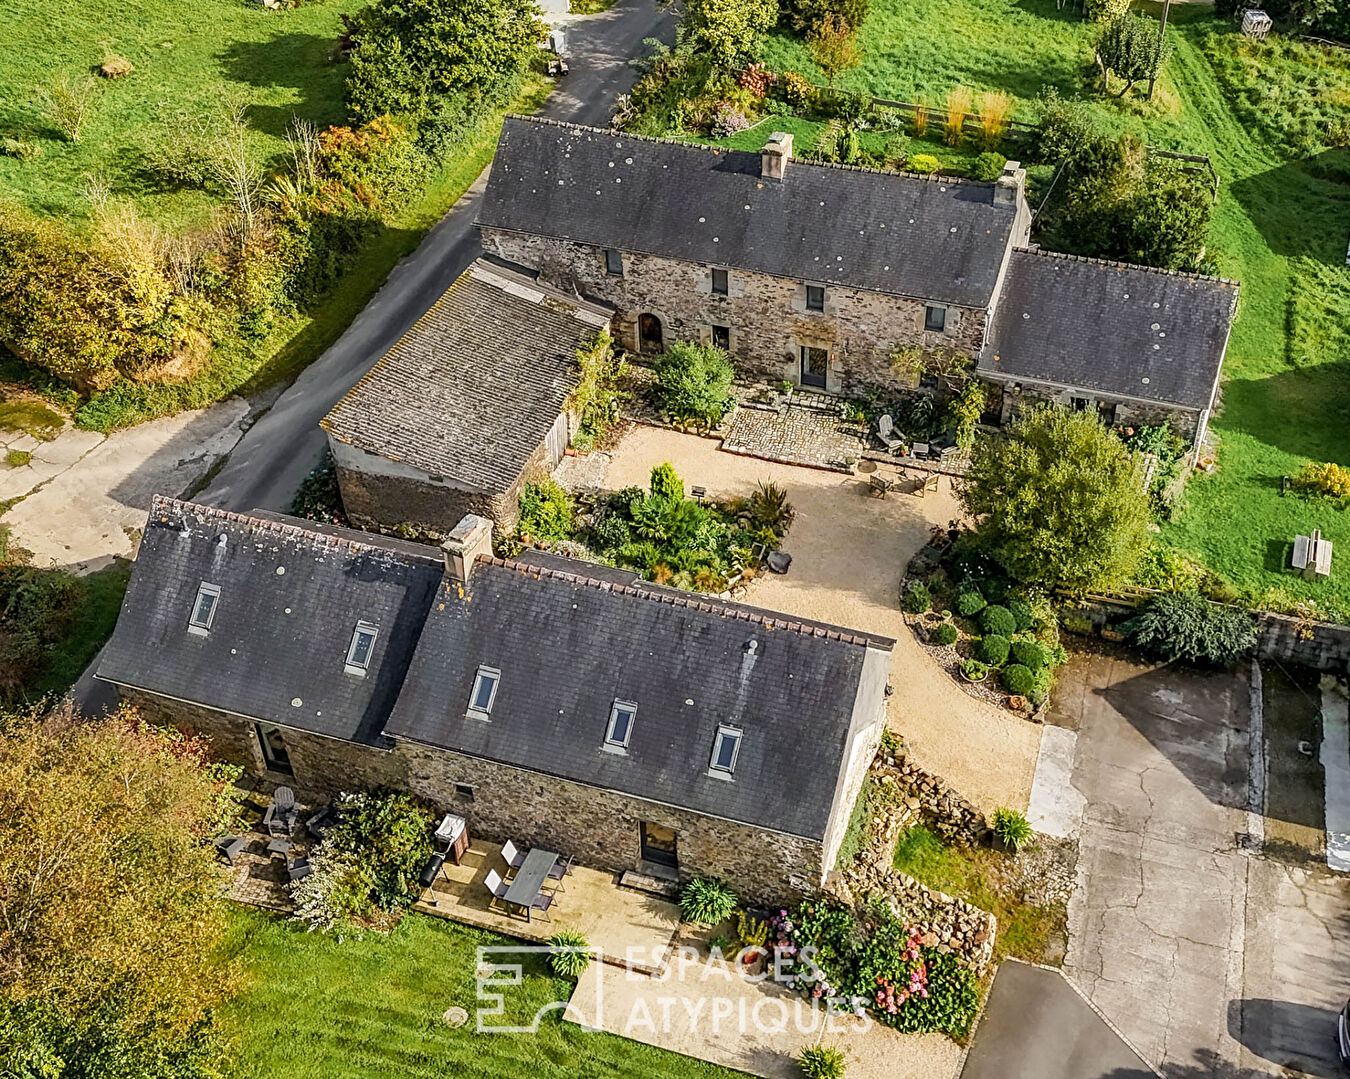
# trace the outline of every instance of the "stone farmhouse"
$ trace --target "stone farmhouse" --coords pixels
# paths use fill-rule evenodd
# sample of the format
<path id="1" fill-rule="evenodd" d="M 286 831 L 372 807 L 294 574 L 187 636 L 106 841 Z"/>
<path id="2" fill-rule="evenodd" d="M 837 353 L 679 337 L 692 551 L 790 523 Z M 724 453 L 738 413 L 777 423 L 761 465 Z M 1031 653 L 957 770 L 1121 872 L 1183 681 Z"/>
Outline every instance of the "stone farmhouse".
<path id="1" fill-rule="evenodd" d="M 154 501 L 118 624 L 96 672 L 150 718 L 210 735 L 218 752 L 274 784 L 287 783 L 312 800 L 346 789 L 387 785 L 408 789 L 466 818 L 477 836 L 549 846 L 592 866 L 676 876 L 718 875 L 752 898 L 779 900 L 817 887 L 832 867 L 864 775 L 883 732 L 892 641 L 651 584 L 618 570 L 534 552 L 525 562 L 492 557 L 490 521 L 468 515 L 440 548 L 264 513 L 241 515 L 159 496 Z"/>
<path id="2" fill-rule="evenodd" d="M 673 339 L 703 340 L 724 346 L 746 377 L 848 394 L 870 384 L 921 392 L 921 379 L 891 362 L 899 348 L 956 350 L 968 356 L 991 387 L 987 422 L 1007 422 L 1025 401 L 1051 401 L 1098 412 L 1111 423 L 1166 423 L 1198 443 L 1217 398 L 1220 371 L 1238 291 L 1234 281 L 1047 253 L 1029 246 L 1031 215 L 1024 192 L 1025 171 L 1012 161 L 994 184 L 794 161 L 791 135 L 775 133 L 758 154 L 627 135 L 536 118 L 511 117 L 505 122 L 478 220 L 484 251 L 526 269 L 554 288 L 613 307 L 616 338 L 631 351 L 656 351 Z"/>
<path id="3" fill-rule="evenodd" d="M 576 350 L 610 322 L 613 311 L 539 285 L 528 277 L 479 260 L 457 279 L 432 307 L 321 422 L 334 459 L 345 511 L 360 528 L 406 527 L 420 534 L 444 536 L 468 513 L 489 517 L 504 529 L 515 523 L 520 488 L 529 480 L 548 473 L 561 458 L 574 430 L 563 406 L 573 386 Z"/>

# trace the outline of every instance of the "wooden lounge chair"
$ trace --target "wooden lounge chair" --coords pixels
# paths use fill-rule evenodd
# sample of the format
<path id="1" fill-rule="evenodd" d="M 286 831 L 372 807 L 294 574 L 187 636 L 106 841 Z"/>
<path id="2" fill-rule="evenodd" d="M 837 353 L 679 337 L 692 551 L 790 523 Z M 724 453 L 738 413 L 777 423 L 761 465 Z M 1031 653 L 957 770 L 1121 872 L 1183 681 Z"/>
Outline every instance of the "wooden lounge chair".
<path id="1" fill-rule="evenodd" d="M 235 857 L 242 852 L 246 844 L 246 840 L 239 836 L 224 836 L 214 840 L 214 845 L 218 853 L 228 864 L 233 865 Z"/>
<path id="2" fill-rule="evenodd" d="M 877 420 L 877 434 L 887 451 L 893 453 L 899 452 L 905 448 L 905 441 L 894 428 L 894 419 L 888 414 L 882 414 Z"/>
<path id="3" fill-rule="evenodd" d="M 287 857 L 286 866 L 289 879 L 293 882 L 308 876 L 313 872 L 313 868 L 308 858 L 301 856 L 293 858 Z"/>

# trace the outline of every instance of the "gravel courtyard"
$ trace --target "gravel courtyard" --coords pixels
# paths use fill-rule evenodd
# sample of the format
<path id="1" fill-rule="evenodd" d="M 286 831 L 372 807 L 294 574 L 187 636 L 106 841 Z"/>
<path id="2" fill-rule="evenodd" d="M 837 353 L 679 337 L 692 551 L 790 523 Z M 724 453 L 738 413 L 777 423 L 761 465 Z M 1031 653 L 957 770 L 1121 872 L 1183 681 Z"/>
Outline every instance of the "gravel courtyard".
<path id="1" fill-rule="evenodd" d="M 898 602 L 898 583 L 905 564 L 927 541 L 930 528 L 960 515 L 947 478 L 927 497 L 895 493 L 883 500 L 868 496 L 866 479 L 723 453 L 715 441 L 660 428 L 637 426 L 609 453 L 568 461 L 588 481 L 608 489 L 647 484 L 652 467 L 669 461 L 689 486 L 701 485 L 712 495 L 745 495 L 763 478 L 785 486 L 797 516 L 783 549 L 794 557 L 789 574 L 761 579 L 749 592 L 747 601 L 762 607 L 886 635 L 897 640 L 890 678 L 896 690 L 889 703 L 889 725 L 905 737 L 920 763 L 946 778 L 967 798 L 988 813 L 1000 805 L 1026 810 L 1042 728 L 966 695 L 920 648 L 905 623 Z"/>

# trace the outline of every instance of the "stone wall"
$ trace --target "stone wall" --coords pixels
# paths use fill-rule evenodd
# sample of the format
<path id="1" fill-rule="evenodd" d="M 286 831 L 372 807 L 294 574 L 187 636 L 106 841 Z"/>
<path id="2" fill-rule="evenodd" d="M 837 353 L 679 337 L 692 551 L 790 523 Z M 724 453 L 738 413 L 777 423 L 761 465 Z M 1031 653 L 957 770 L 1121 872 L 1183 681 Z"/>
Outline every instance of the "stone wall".
<path id="1" fill-rule="evenodd" d="M 407 789 L 468 820 L 471 835 L 499 842 L 509 838 L 524 846 L 545 845 L 590 866 L 619 871 L 640 868 L 639 826 L 644 821 L 676 831 L 682 879 L 707 875 L 727 880 L 747 902 L 769 905 L 797 901 L 821 886 L 823 843 L 716 818 L 431 747 L 399 742 L 384 750 L 283 728 L 283 737 L 294 775 L 267 771 L 252 721 L 222 712 L 123 688 L 122 697 L 154 722 L 173 725 L 211 737 L 216 757 L 240 763 L 272 786 L 290 785 L 307 804 L 328 800 L 341 791 L 386 786 Z"/>
<path id="2" fill-rule="evenodd" d="M 1092 391 L 1066 389 L 1050 385 L 1021 381 L 1019 391 L 1013 392 L 1011 382 L 1000 380 L 1003 390 L 1003 404 L 1000 422 L 1006 424 L 1028 409 L 1047 402 L 1070 408 L 1075 398 L 1088 400 L 1090 410 L 1096 411 L 1100 402 L 1116 405 L 1115 423 L 1120 425 L 1143 426 L 1169 425 L 1176 434 L 1189 441 L 1194 440 L 1201 423 L 1204 413 L 1194 410 L 1128 399 Z"/>
<path id="3" fill-rule="evenodd" d="M 958 793 L 941 777 L 925 771 L 909 758 L 903 739 L 895 737 L 896 749 L 890 749 L 883 746 L 872 766 L 872 775 L 882 786 L 894 789 L 905 806 L 945 841 L 968 846 L 982 842 L 988 831 L 988 825 L 982 813 Z"/>
<path id="4" fill-rule="evenodd" d="M 510 838 L 525 846 L 547 845 L 588 865 L 618 870 L 637 869 L 641 861 L 639 839 L 641 821 L 676 831 L 681 877 L 714 876 L 729 882 L 747 902 L 770 904 L 795 901 L 820 887 L 823 852 L 821 842 L 781 834 L 430 747 L 404 743 L 398 749 L 408 767 L 407 788 L 470 821 L 471 832 L 499 841 Z M 471 787 L 471 796 L 457 792 L 456 785 Z"/>
<path id="5" fill-rule="evenodd" d="M 518 518 L 518 497 L 524 484 L 548 475 L 555 462 L 547 440 L 539 445 L 508 490 L 499 493 L 458 484 L 449 478 L 439 478 L 329 438 L 344 509 L 350 521 L 358 528 L 435 541 L 443 539 L 466 514 L 475 514 L 492 520 L 499 534 L 513 530 Z"/>
<path id="6" fill-rule="evenodd" d="M 647 312 L 661 321 L 664 342 L 685 339 L 711 341 L 712 325 L 730 328 L 730 353 L 742 378 L 800 384 L 800 348 L 806 345 L 830 350 L 826 391 L 849 394 L 865 384 L 879 384 L 899 390 L 914 389 L 915 381 L 892 370 L 891 356 L 898 346 L 917 345 L 928 349 L 951 348 L 975 356 L 982 344 L 986 317 L 984 309 L 948 307 L 945 332 L 926 332 L 924 302 L 834 285 L 826 286 L 824 312 L 806 311 L 806 282 L 738 269 L 728 269 L 728 295 L 711 293 L 712 266 L 649 255 L 623 253 L 624 275 L 606 274 L 603 250 L 582 244 L 485 228 L 479 230 L 485 251 L 536 270 L 547 283 L 615 306 L 615 334 L 626 349 L 639 351 L 638 317 Z"/>

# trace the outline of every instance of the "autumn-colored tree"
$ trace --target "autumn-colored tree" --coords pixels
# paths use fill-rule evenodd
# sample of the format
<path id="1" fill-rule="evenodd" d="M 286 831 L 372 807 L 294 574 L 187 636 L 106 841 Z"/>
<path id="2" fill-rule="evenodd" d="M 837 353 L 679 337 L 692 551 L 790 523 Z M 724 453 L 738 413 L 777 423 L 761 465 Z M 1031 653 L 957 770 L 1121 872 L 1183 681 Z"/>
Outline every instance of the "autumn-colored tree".
<path id="1" fill-rule="evenodd" d="M 79 1079 L 89 1077 L 197 1079 L 219 1075 L 223 1056 L 212 1016 L 219 1001 L 234 988 L 235 976 L 220 953 L 225 927 L 220 893 L 222 880 L 209 840 L 233 809 L 233 769 L 207 763 L 203 741 L 150 726 L 128 709 L 96 721 L 82 721 L 67 708 L 46 714 L 0 715 L 0 1055 L 6 1075 Z"/>
<path id="2" fill-rule="evenodd" d="M 857 32 L 840 14 L 827 13 L 808 35 L 807 44 L 810 54 L 831 85 L 839 74 L 857 65 L 861 58 L 857 43 Z"/>

